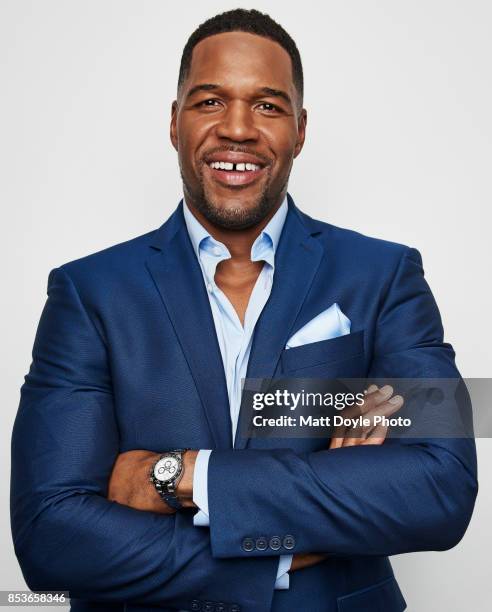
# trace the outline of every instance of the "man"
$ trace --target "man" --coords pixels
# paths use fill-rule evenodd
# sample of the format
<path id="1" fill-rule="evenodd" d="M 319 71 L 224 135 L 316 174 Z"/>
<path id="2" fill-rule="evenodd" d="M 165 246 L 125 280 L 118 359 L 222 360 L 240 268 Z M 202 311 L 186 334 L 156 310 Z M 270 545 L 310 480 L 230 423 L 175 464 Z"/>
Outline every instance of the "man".
<path id="1" fill-rule="evenodd" d="M 461 539 L 471 516 L 477 489 L 474 445 L 471 440 L 385 440 L 385 431 L 373 431 L 361 438 L 267 440 L 243 438 L 238 427 L 242 379 L 284 375 L 308 377 L 458 377 L 452 347 L 444 342 L 439 312 L 424 278 L 419 252 L 405 246 L 373 239 L 311 219 L 297 208 L 286 189 L 293 161 L 302 151 L 306 128 L 301 61 L 295 43 L 277 23 L 259 12 L 236 9 L 208 20 L 191 35 L 182 55 L 177 100 L 172 104 L 171 140 L 178 153 L 184 196 L 174 214 L 157 230 L 53 270 L 14 429 L 12 461 L 12 526 L 16 552 L 29 588 L 70 590 L 72 610 L 335 611 L 399 611 L 406 608 L 387 556 L 412 551 L 449 549 Z M 364 409 L 393 413 L 403 402 L 390 388 L 369 388 Z"/>

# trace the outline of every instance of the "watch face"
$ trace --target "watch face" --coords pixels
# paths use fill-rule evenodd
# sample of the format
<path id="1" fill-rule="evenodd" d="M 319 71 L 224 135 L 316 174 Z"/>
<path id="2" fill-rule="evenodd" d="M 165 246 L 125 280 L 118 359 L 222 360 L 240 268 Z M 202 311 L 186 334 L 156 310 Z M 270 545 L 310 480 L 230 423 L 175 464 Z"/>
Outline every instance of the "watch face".
<path id="1" fill-rule="evenodd" d="M 173 456 L 166 456 L 159 460 L 156 464 L 154 468 L 154 475 L 156 479 L 162 482 L 166 482 L 174 479 L 178 475 L 179 471 L 179 462 L 177 458 Z"/>

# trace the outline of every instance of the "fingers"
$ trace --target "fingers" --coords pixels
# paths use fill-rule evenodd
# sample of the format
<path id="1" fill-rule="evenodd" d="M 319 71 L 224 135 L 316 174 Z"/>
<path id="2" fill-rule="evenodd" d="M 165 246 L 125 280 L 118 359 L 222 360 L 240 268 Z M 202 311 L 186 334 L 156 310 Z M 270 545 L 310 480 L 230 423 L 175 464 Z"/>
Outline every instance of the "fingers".
<path id="1" fill-rule="evenodd" d="M 363 405 L 359 407 L 362 413 L 365 414 L 369 411 L 383 403 L 389 400 L 393 394 L 393 387 L 390 385 L 386 385 L 379 389 L 375 385 L 371 385 L 368 389 L 364 401 Z M 375 391 L 369 391 L 374 387 L 375 387 Z"/>
<path id="2" fill-rule="evenodd" d="M 402 407 L 404 399 L 400 396 L 395 396 L 372 411 L 366 413 L 365 418 L 369 421 L 369 425 L 353 428 L 347 432 L 342 445 L 344 447 L 366 444 L 370 438 L 370 444 L 382 444 L 387 437 L 388 427 L 379 421 L 375 425 L 375 416 L 389 417 Z"/>
<path id="3" fill-rule="evenodd" d="M 334 429 L 332 437 L 330 441 L 329 449 L 335 449 L 340 448 L 343 446 L 344 438 L 345 427 L 338 427 Z"/>
<path id="4" fill-rule="evenodd" d="M 388 427 L 382 424 L 379 424 L 372 430 L 363 443 L 365 445 L 381 445 L 385 441 L 388 430 Z"/>
<path id="5" fill-rule="evenodd" d="M 393 389 L 390 385 L 386 385 L 379 389 L 375 384 L 371 384 L 367 390 L 362 406 L 354 406 L 357 410 L 357 417 L 362 416 L 372 422 L 371 414 L 378 406 L 383 406 L 385 401 L 389 399 L 393 393 Z M 358 425 L 354 427 L 347 427 L 341 447 L 349 447 L 359 445 L 364 441 L 368 433 L 372 430 L 373 426 Z M 354 416 L 350 415 L 351 419 Z"/>
<path id="6" fill-rule="evenodd" d="M 374 422 L 376 416 L 388 418 L 402 407 L 404 401 L 402 396 L 398 395 L 393 396 L 393 386 L 386 385 L 379 389 L 376 384 L 371 384 L 365 392 L 364 402 L 362 406 L 356 405 L 343 409 L 340 414 L 345 418 L 354 419 L 362 416 L 369 424 L 352 427 L 341 425 L 334 428 L 330 442 L 329 449 L 334 449 L 365 444 L 377 445 L 383 443 L 387 436 L 388 427 L 379 422 L 376 426 Z"/>
<path id="7" fill-rule="evenodd" d="M 400 409 L 404 402 L 402 395 L 396 395 L 379 404 L 367 412 L 363 417 L 369 420 L 371 424 L 365 428 L 365 433 L 369 433 L 376 425 L 374 422 L 376 416 L 388 418 Z"/>
<path id="8" fill-rule="evenodd" d="M 334 428 L 332 434 L 329 449 L 341 448 L 348 437 L 348 432 L 351 432 L 351 427 L 344 425 L 339 425 Z M 339 413 L 345 418 L 356 418 L 361 416 L 362 410 L 362 406 L 354 405 L 344 409 Z M 364 403 L 369 402 L 371 406 L 374 401 L 375 401 L 373 395 L 378 389 L 378 385 L 372 384 L 364 391 L 365 397 Z M 349 445 L 353 445 L 357 440 L 357 436 L 355 435 L 351 436 L 351 438 L 354 442 Z"/>
<path id="9" fill-rule="evenodd" d="M 402 407 L 404 401 L 402 396 L 396 395 L 392 397 L 393 389 L 390 385 L 386 385 L 380 389 L 372 390 L 375 386 L 371 385 L 367 391 L 365 402 L 361 409 L 364 418 L 369 424 L 350 428 L 346 430 L 344 438 L 340 445 L 340 440 L 337 441 L 337 447 L 347 447 L 365 444 L 371 444 L 373 445 L 382 444 L 386 438 L 388 431 L 388 427 L 379 422 L 375 425 L 375 417 L 384 417 L 388 418 Z"/>
<path id="10" fill-rule="evenodd" d="M 290 571 L 295 571 L 309 567 L 318 563 L 326 559 L 327 555 L 323 553 L 297 553 L 294 554 L 291 566 Z"/>
<path id="11" fill-rule="evenodd" d="M 347 428 L 345 425 L 340 425 L 333 428 L 329 449 L 341 448 L 343 444 Z"/>

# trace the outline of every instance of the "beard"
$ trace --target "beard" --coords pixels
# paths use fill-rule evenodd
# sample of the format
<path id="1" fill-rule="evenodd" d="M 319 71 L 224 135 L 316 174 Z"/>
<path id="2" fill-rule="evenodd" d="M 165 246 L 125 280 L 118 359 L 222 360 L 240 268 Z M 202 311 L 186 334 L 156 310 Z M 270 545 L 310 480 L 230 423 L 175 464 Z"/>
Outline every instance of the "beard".
<path id="1" fill-rule="evenodd" d="M 196 208 L 208 221 L 217 227 L 229 230 L 243 230 L 255 226 L 265 219 L 274 209 L 278 202 L 280 195 L 272 196 L 267 193 L 270 183 L 270 173 L 264 183 L 261 191 L 248 206 L 223 207 L 217 203 L 207 187 L 203 178 L 203 164 L 200 169 L 198 189 L 192 189 L 181 171 L 181 177 L 183 181 L 184 191 L 189 197 Z M 231 188 L 236 192 L 246 189 L 247 185 L 238 185 Z M 268 167 L 267 172 L 271 172 Z"/>

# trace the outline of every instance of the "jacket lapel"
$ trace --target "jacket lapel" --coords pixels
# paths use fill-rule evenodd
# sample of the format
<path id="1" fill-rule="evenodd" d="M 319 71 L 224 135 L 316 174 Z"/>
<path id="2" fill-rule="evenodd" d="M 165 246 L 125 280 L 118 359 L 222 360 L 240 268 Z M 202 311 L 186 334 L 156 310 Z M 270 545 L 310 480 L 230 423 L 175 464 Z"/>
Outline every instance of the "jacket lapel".
<path id="1" fill-rule="evenodd" d="M 223 364 L 207 293 L 205 287 L 201 270 L 192 247 L 186 227 L 181 204 L 170 218 L 156 233 L 152 245 L 156 252 L 147 260 L 146 265 L 157 287 L 190 369 L 217 449 L 231 448 L 231 418 Z"/>
<path id="2" fill-rule="evenodd" d="M 314 236 L 320 231 L 310 227 L 310 217 L 302 215 L 296 207 L 290 195 L 288 195 L 289 209 L 275 257 L 275 268 L 273 285 L 269 299 L 262 312 L 255 329 L 246 378 L 272 378 L 298 315 L 314 279 L 324 252 L 320 243 Z M 241 449 L 247 447 L 248 439 L 240 436 L 240 426 L 237 427 L 234 448 Z M 242 407 L 238 423 L 241 423 L 241 415 Z"/>

